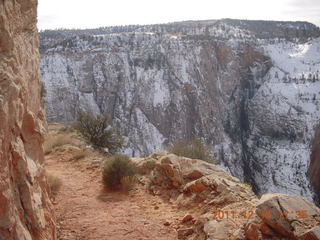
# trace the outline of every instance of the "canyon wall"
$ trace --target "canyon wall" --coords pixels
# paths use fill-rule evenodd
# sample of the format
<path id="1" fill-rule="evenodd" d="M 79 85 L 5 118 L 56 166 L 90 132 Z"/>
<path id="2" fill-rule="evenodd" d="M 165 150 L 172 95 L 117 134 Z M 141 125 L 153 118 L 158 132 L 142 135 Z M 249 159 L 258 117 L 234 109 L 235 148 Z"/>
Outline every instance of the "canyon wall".
<path id="1" fill-rule="evenodd" d="M 318 197 L 316 200 L 317 203 L 320 204 L 320 128 L 319 125 L 316 131 L 315 137 L 313 141 L 313 143 L 311 155 L 311 159 L 309 168 L 308 173 L 310 180 L 316 193 Z"/>
<path id="2" fill-rule="evenodd" d="M 124 152 L 131 156 L 145 156 L 155 151 L 164 149 L 175 140 L 195 137 L 200 138 L 209 146 L 222 166 L 235 176 L 252 185 L 256 193 L 277 192 L 304 196 L 312 200 L 313 195 L 307 175 L 310 158 L 310 144 L 314 136 L 314 129 L 320 118 L 320 82 L 319 78 L 320 62 L 320 30 L 314 25 L 304 22 L 247 21 L 224 19 L 209 21 L 193 21 L 160 25 L 117 27 L 92 30 L 76 30 L 46 31 L 41 33 L 41 73 L 45 83 L 46 92 L 45 102 L 48 121 L 70 123 L 74 121 L 78 110 L 83 110 L 95 113 L 105 113 L 111 116 L 114 124 L 126 138 L 127 145 Z"/>
<path id="3" fill-rule="evenodd" d="M 39 54 L 38 50 L 39 42 L 36 24 L 37 20 L 37 0 L 5 0 L 0 2 L 0 166 L 0 240 L 48 240 L 55 239 L 55 229 L 44 171 L 44 156 L 42 148 L 45 118 L 41 105 L 41 83 L 39 73 Z"/>

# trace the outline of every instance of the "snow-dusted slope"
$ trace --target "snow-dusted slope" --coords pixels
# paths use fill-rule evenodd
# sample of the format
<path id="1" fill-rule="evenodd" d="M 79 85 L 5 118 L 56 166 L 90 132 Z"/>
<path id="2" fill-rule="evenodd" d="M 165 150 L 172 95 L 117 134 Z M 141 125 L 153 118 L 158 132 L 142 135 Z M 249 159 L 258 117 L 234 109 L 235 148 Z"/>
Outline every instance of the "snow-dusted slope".
<path id="1" fill-rule="evenodd" d="M 320 83 L 319 79 L 320 61 L 320 30 L 310 23 L 302 23 L 220 20 L 218 21 L 188 22 L 163 25 L 129 27 L 130 32 L 126 32 L 124 28 L 91 30 L 83 36 L 77 32 L 43 33 L 41 69 L 47 92 L 46 103 L 48 121 L 73 122 L 77 111 L 82 109 L 96 113 L 103 112 L 108 113 L 127 140 L 126 153 L 130 155 L 145 155 L 164 148 L 175 139 L 200 137 L 208 144 L 226 169 L 243 180 L 251 183 L 257 192 L 283 192 L 312 197 L 306 173 L 309 162 L 310 145 L 319 116 Z"/>
<path id="2" fill-rule="evenodd" d="M 306 173 L 308 168 L 310 155 L 310 144 L 314 136 L 315 128 L 319 121 L 320 117 L 320 83 L 319 79 L 320 61 L 320 42 L 318 38 L 309 42 L 302 44 L 296 44 L 285 42 L 264 45 L 263 47 L 267 55 L 269 55 L 273 62 L 273 66 L 265 77 L 266 80 L 250 101 L 248 110 L 250 126 L 250 136 L 248 142 L 248 151 L 251 155 L 250 160 L 250 168 L 257 170 L 253 172 L 255 181 L 262 192 L 272 192 L 279 191 L 291 194 L 302 195 L 312 198 Z M 259 162 L 259 167 L 255 168 L 256 162 Z M 264 184 L 267 180 L 268 184 Z"/>
<path id="3" fill-rule="evenodd" d="M 196 136 L 202 137 L 212 146 L 224 141 L 224 132 L 225 118 L 230 118 L 234 122 L 238 118 L 243 90 L 250 86 L 254 87 L 254 81 L 247 78 L 251 71 L 248 66 L 258 72 L 263 72 L 256 78 L 260 81 L 269 68 L 268 60 L 254 45 L 250 46 L 243 41 L 231 40 L 227 42 L 221 41 L 184 39 L 175 35 L 161 35 L 146 33 L 126 33 L 87 37 L 77 37 L 48 50 L 42 55 L 41 68 L 43 78 L 47 91 L 46 101 L 47 117 L 49 121 L 72 122 L 78 110 L 88 110 L 94 113 L 105 112 L 113 117 L 114 122 L 128 138 L 128 149 L 134 150 L 134 155 L 143 155 L 164 148 L 166 144 L 176 139 L 189 138 Z M 246 61 L 242 62 L 243 57 Z"/>

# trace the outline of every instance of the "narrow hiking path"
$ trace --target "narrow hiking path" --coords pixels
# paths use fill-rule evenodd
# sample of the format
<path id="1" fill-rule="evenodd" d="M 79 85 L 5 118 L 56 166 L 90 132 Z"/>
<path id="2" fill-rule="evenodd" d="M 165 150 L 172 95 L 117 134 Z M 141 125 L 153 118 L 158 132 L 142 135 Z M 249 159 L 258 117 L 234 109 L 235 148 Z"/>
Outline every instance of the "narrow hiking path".
<path id="1" fill-rule="evenodd" d="M 142 240 L 153 239 L 166 240 L 177 239 L 177 235 L 174 223 L 169 226 L 164 226 L 164 222 L 168 219 L 177 222 L 183 216 L 183 212 L 179 212 L 175 207 L 155 196 L 148 194 L 142 187 L 138 187 L 127 194 L 118 192 L 108 193 L 103 190 L 99 171 L 91 169 L 85 163 L 81 164 L 81 160 L 74 162 L 69 160 L 71 154 L 67 151 L 46 156 L 46 168 L 48 173 L 61 179 L 63 183 L 61 189 L 54 199 L 54 206 L 56 213 L 58 228 L 58 240 L 65 240 L 132 240 Z"/>

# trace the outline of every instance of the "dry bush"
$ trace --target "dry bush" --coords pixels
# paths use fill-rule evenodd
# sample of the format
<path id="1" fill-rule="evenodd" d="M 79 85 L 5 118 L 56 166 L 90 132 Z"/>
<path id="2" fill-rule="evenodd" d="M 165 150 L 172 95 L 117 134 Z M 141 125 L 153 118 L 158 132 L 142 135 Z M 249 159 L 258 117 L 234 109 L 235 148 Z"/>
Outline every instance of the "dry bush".
<path id="1" fill-rule="evenodd" d="M 121 185 L 122 189 L 124 192 L 128 192 L 128 191 L 132 190 L 137 181 L 137 180 L 136 176 L 126 176 L 121 178 Z"/>
<path id="2" fill-rule="evenodd" d="M 86 141 L 94 147 L 99 148 L 108 148 L 109 153 L 113 154 L 119 151 L 123 146 L 124 142 L 122 136 L 118 135 L 116 131 L 111 127 L 111 119 L 104 115 L 100 115 L 94 116 L 87 113 L 79 112 L 77 122 L 75 127 L 81 134 Z"/>
<path id="3" fill-rule="evenodd" d="M 132 179 L 130 178 L 125 179 L 124 177 L 131 177 L 135 176 L 136 172 L 136 167 L 134 163 L 130 160 L 128 156 L 124 155 L 114 155 L 106 160 L 105 163 L 102 174 L 103 182 L 106 187 L 110 189 L 116 189 L 120 187 L 121 187 L 122 182 L 120 181 L 125 181 L 122 183 L 129 184 L 126 187 L 130 186 L 131 183 L 130 183 Z"/>
<path id="4" fill-rule="evenodd" d="M 48 176 L 47 174 L 47 181 L 51 191 L 51 195 L 54 196 L 60 191 L 62 184 L 62 180 L 59 178 L 55 176 L 49 174 Z"/>
<path id="5" fill-rule="evenodd" d="M 55 148 L 60 147 L 64 145 L 72 143 L 72 139 L 71 136 L 67 135 L 59 135 L 51 136 L 49 135 L 46 140 L 44 144 L 44 152 L 46 155 L 51 153 Z"/>
<path id="6" fill-rule="evenodd" d="M 201 140 L 197 139 L 192 139 L 194 140 L 182 140 L 174 142 L 169 148 L 168 151 L 177 155 L 193 159 L 198 159 L 206 161 L 212 163 L 216 163 L 209 149 Z"/>

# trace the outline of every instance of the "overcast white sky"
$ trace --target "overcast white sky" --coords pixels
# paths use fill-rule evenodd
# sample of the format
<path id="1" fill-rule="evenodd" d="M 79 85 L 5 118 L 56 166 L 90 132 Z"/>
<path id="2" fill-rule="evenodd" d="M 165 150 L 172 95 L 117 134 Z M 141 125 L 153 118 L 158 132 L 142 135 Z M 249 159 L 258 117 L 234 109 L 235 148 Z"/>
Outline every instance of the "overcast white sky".
<path id="1" fill-rule="evenodd" d="M 47 29 L 64 28 L 94 28 L 104 26 L 139 24 L 147 24 L 164 23 L 176 21 L 191 20 L 217 19 L 224 18 L 248 19 L 271 20 L 308 21 L 320 26 L 320 0 L 156 0 L 88 0 L 39 0 L 38 13 L 38 25 L 41 30 Z"/>

